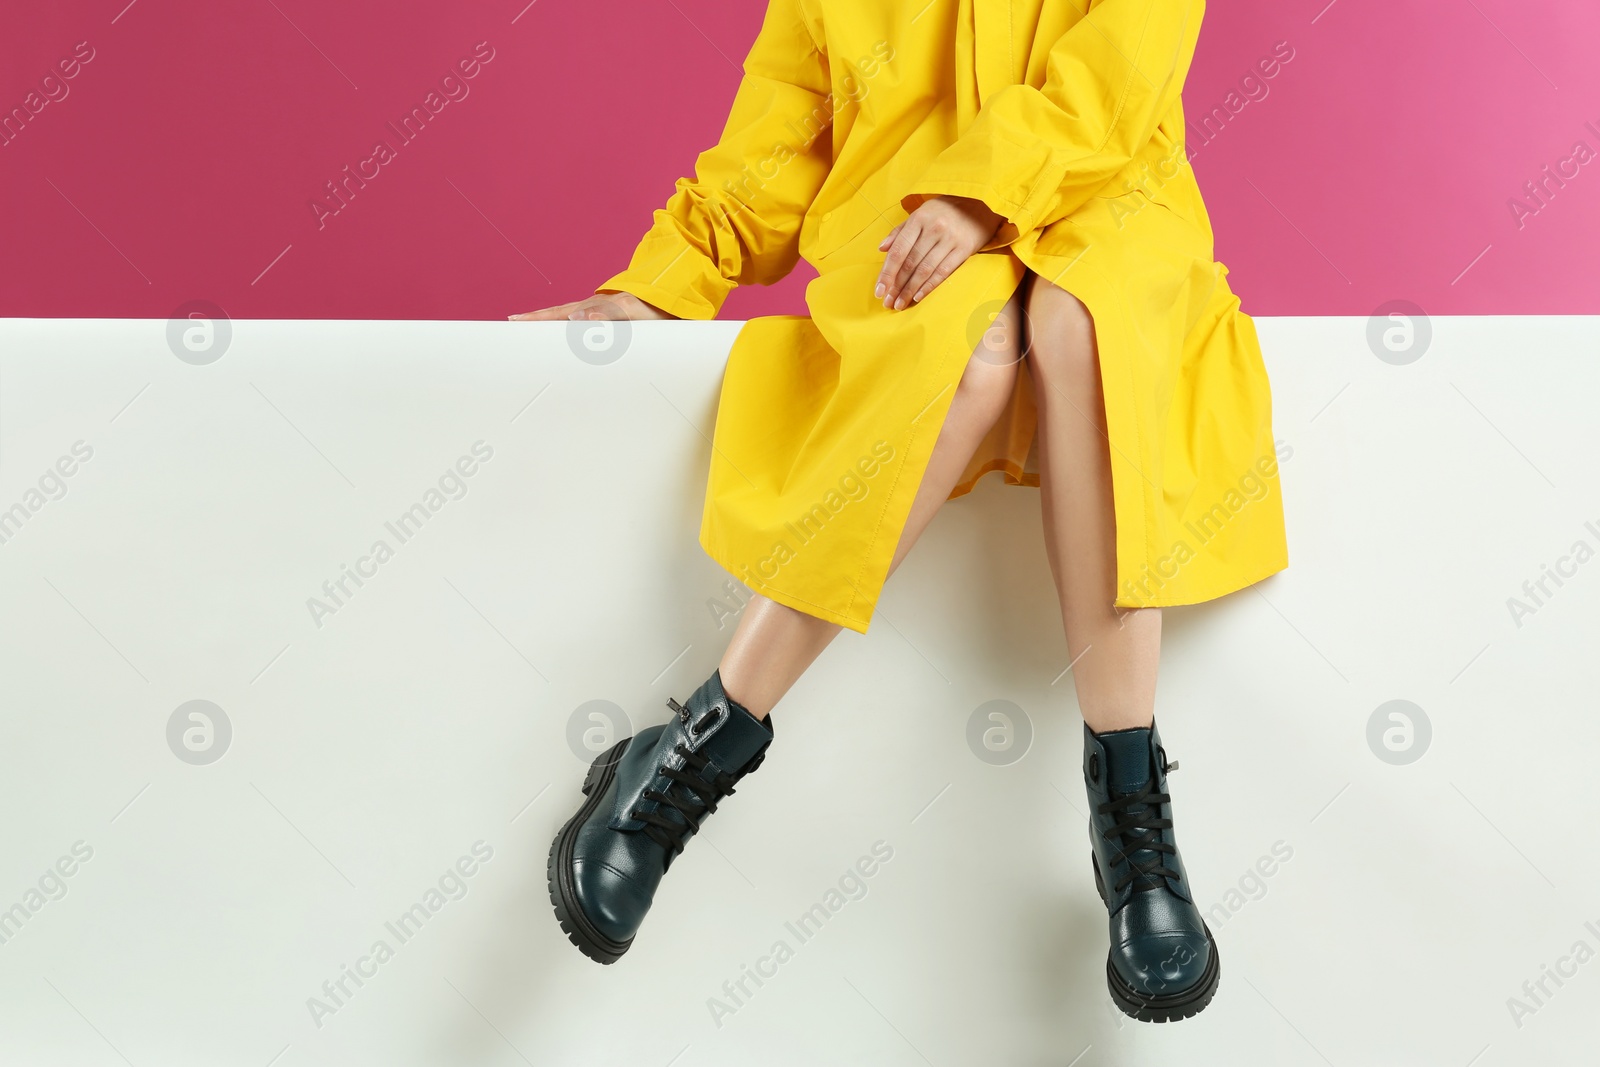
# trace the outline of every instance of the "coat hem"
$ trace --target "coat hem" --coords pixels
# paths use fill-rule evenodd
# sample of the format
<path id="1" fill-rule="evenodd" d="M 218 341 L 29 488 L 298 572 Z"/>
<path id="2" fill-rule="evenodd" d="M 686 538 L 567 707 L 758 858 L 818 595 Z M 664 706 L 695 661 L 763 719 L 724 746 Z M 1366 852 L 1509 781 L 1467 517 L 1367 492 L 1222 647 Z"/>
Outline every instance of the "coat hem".
<path id="1" fill-rule="evenodd" d="M 1197 605 L 1243 590 L 1287 569 L 1288 565 L 1287 553 L 1270 562 L 1263 570 L 1241 579 L 1231 579 L 1201 587 L 1201 591 L 1162 597 L 1161 596 L 1136 601 L 1121 595 L 1112 602 L 1114 607 L 1131 609 L 1176 607 Z"/>
<path id="2" fill-rule="evenodd" d="M 755 592 L 775 602 L 805 614 L 859 633 L 866 633 L 871 619 L 861 620 L 779 589 L 748 574 L 739 574 L 730 559 L 714 551 L 702 540 L 701 546 L 710 558 L 736 579 Z"/>
<path id="3" fill-rule="evenodd" d="M 1004 484 L 1028 487 L 1040 487 L 1040 479 L 1038 473 L 1025 471 L 1020 465 L 1004 458 L 998 458 L 980 466 L 974 474 L 957 485 L 946 500 L 953 500 L 970 493 L 985 474 L 996 471 L 1002 472 L 1004 478 Z"/>
<path id="4" fill-rule="evenodd" d="M 1134 609 L 1190 606 L 1200 604 L 1240 591 L 1287 569 L 1288 559 L 1285 553 L 1268 564 L 1265 568 L 1246 577 L 1203 586 L 1199 592 L 1138 600 L 1120 596 L 1114 600 L 1113 607 Z M 1002 458 L 986 463 L 971 477 L 965 480 L 954 489 L 949 499 L 953 500 L 971 492 L 984 475 L 998 470 L 1004 477 L 1004 485 L 1039 487 L 1040 481 L 1038 473 L 1025 471 L 1021 466 Z"/>

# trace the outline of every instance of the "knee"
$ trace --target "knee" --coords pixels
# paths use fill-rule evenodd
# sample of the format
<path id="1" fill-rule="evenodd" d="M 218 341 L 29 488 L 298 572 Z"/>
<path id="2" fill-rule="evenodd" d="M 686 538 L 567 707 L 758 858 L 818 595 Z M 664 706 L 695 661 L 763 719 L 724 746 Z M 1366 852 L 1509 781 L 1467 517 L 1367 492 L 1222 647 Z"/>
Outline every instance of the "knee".
<path id="1" fill-rule="evenodd" d="M 1019 302 L 1011 302 L 999 313 L 979 338 L 964 370 L 957 388 L 957 402 L 989 409 L 1000 409 L 1012 394 L 1021 357 L 1024 333 Z"/>
<path id="2" fill-rule="evenodd" d="M 1034 378 L 1061 385 L 1086 381 L 1099 373 L 1093 319 L 1087 307 L 1074 294 L 1037 277 L 1030 290 L 1027 308 L 1028 336 L 1027 359 Z"/>

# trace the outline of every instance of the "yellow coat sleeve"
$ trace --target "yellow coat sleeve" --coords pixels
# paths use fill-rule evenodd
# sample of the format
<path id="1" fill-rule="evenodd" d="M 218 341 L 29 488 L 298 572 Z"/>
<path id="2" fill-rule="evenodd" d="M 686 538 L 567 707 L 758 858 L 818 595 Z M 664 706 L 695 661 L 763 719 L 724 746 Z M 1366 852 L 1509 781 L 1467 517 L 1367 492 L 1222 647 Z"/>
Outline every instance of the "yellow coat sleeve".
<path id="1" fill-rule="evenodd" d="M 988 248 L 997 247 L 1067 216 L 1123 169 L 1150 140 L 1161 119 L 1179 97 L 1193 56 L 1204 11 L 1204 0 L 1100 0 L 1051 47 L 1044 86 L 1008 85 L 988 96 L 969 128 L 928 167 L 901 202 L 908 213 L 935 194 L 978 198 L 1007 220 Z"/>
<path id="2" fill-rule="evenodd" d="M 833 105 L 827 61 L 817 46 L 801 0 L 771 0 L 758 37 L 744 63 L 744 73 L 720 141 L 697 158 L 694 178 L 680 178 L 668 203 L 654 213 L 654 223 L 636 249 L 627 269 L 603 283 L 596 292 L 626 291 L 680 318 L 707 319 L 714 317 L 731 289 L 740 284 L 772 284 L 797 264 L 799 227 L 831 167 Z"/>

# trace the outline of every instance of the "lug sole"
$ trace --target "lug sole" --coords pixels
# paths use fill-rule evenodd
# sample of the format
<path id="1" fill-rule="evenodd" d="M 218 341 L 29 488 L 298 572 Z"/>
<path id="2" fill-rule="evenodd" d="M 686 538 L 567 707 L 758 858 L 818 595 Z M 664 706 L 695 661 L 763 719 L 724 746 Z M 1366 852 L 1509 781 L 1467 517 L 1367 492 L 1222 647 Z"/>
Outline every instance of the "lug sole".
<path id="1" fill-rule="evenodd" d="M 600 755 L 592 763 L 580 788 L 586 799 L 577 812 L 563 827 L 552 842 L 547 865 L 547 880 L 550 898 L 561 928 L 570 942 L 591 960 L 608 965 L 616 962 L 631 946 L 632 938 L 625 942 L 615 942 L 596 929 L 579 906 L 573 878 L 573 851 L 578 831 L 597 808 L 616 774 L 616 768 L 633 739 L 627 738 Z"/>
<path id="2" fill-rule="evenodd" d="M 1132 988 L 1115 969 L 1108 952 L 1106 968 L 1108 990 L 1113 1001 L 1121 1011 L 1139 1021 L 1157 1023 L 1179 1021 L 1192 1017 L 1208 1006 L 1214 996 L 1220 981 L 1220 957 L 1218 948 L 1207 924 L 1202 920 L 1208 943 L 1208 965 L 1200 980 L 1191 988 L 1171 994 L 1160 995 L 1144 993 Z M 1090 853 L 1096 888 L 1104 904 L 1107 898 L 1104 883 L 1096 861 Z"/>

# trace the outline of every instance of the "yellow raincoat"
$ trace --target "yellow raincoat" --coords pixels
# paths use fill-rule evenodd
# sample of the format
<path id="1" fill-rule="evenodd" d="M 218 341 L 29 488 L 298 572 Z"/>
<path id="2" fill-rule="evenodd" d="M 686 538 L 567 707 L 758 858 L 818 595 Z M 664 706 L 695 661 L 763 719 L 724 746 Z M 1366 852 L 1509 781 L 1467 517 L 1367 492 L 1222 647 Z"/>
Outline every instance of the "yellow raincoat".
<path id="1" fill-rule="evenodd" d="M 1180 96 L 1205 10 L 1200 0 L 1073 0 L 771 0 L 721 139 L 680 182 L 625 269 L 597 291 L 626 291 L 680 318 L 712 318 L 734 285 L 776 282 L 803 256 L 820 271 L 805 293 L 810 315 L 751 319 L 737 336 L 724 377 L 700 539 L 706 552 L 755 591 L 802 611 L 864 633 L 960 375 L 995 314 L 1030 270 L 1079 297 L 1095 319 L 1111 446 L 1119 607 L 1191 604 L 1237 590 L 1287 566 L 1267 380 L 1253 324 L 1229 289 L 1186 152 Z M 981 199 L 1006 220 L 995 238 L 918 304 L 892 312 L 873 296 L 883 236 L 926 198 L 943 194 Z M 1009 484 L 1038 485 L 1031 453 L 1036 420 L 1028 374 L 1022 373 L 1008 410 L 975 455 L 953 497 L 966 493 L 986 470 L 1001 470 Z"/>

